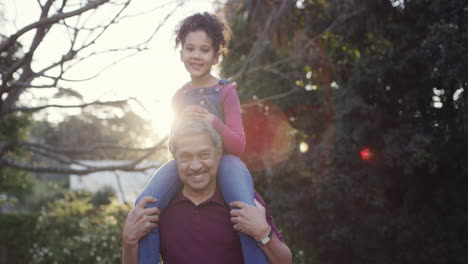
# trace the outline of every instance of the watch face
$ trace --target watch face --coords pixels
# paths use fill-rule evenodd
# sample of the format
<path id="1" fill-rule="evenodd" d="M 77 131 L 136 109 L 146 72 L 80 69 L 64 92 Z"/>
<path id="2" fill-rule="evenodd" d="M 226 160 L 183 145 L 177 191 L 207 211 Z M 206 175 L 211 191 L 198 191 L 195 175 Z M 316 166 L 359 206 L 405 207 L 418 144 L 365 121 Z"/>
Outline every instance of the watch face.
<path id="1" fill-rule="evenodd" d="M 268 243 L 271 239 L 271 237 L 273 233 L 273 229 L 271 228 L 270 227 L 270 231 L 268 235 L 260 240 L 259 242 L 258 240 L 258 244 L 264 245 Z"/>
<path id="2" fill-rule="evenodd" d="M 261 240 L 261 242 L 264 246 L 266 244 L 270 241 L 270 237 L 269 236 L 265 237 L 265 238 Z"/>

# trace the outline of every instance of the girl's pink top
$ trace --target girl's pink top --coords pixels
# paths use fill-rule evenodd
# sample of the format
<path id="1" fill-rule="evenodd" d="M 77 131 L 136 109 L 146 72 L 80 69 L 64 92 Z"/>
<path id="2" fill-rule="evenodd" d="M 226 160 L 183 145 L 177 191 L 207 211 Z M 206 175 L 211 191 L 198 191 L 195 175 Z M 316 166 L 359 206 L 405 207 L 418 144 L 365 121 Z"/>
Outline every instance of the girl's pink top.
<path id="1" fill-rule="evenodd" d="M 223 107 L 225 123 L 223 123 L 215 114 L 212 123 L 213 126 L 218 132 L 221 135 L 225 151 L 231 154 L 238 156 L 245 150 L 246 141 L 242 121 L 239 97 L 236 90 L 236 85 L 233 83 L 229 83 L 222 85 L 218 84 L 221 88 L 222 95 L 221 95 Z M 172 106 L 179 105 L 182 88 L 177 91 L 173 97 Z M 191 90 L 195 88 L 187 88 Z M 178 109 L 173 109 L 177 112 Z"/>

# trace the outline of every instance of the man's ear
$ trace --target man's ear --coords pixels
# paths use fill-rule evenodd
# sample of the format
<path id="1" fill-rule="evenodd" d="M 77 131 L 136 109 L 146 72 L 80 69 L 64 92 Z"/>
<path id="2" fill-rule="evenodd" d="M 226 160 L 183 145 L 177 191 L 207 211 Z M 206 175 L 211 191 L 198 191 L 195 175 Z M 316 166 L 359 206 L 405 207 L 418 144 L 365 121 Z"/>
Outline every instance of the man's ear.
<path id="1" fill-rule="evenodd" d="M 219 148 L 217 155 L 218 153 L 218 160 L 219 162 L 223 154 L 223 148 Z"/>

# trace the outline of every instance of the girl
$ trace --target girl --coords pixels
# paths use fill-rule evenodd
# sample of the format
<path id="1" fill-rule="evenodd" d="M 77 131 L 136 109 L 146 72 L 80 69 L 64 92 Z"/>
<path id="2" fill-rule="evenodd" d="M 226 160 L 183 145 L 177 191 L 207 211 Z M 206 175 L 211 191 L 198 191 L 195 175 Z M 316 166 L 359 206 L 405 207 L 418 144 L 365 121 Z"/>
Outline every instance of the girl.
<path id="1" fill-rule="evenodd" d="M 172 104 L 177 118 L 185 118 L 202 119 L 212 124 L 222 137 L 225 154 L 222 158 L 218 170 L 218 185 L 225 200 L 229 204 L 234 201 L 241 201 L 254 206 L 254 199 L 253 182 L 250 174 L 246 167 L 238 157 L 243 152 L 245 145 L 245 138 L 242 123 L 239 99 L 234 84 L 226 80 L 219 80 L 211 74 L 211 67 L 216 64 L 228 41 L 228 27 L 217 16 L 206 13 L 189 16 L 181 22 L 176 30 L 176 46 L 181 45 L 180 57 L 190 75 L 191 81 L 178 90 L 174 96 Z M 158 207 L 162 212 L 171 200 L 180 189 L 181 183 L 177 173 L 177 165 L 175 161 L 169 161 L 160 168 L 151 179 L 137 199 L 136 204 L 143 196 L 152 196 L 156 198 L 157 202 L 147 205 Z M 155 229 L 139 241 L 139 263 L 159 263 L 159 231 Z M 242 248 L 245 263 L 268 263 L 264 253 L 253 238 L 239 232 Z"/>

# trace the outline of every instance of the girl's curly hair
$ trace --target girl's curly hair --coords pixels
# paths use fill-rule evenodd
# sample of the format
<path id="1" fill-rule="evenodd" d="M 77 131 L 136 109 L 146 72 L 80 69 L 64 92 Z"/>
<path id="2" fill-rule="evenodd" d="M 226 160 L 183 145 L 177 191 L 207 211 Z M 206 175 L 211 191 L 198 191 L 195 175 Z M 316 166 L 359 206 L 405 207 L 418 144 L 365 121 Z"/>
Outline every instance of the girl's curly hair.
<path id="1" fill-rule="evenodd" d="M 176 39 L 176 47 L 180 45 L 184 45 L 187 35 L 191 32 L 199 30 L 203 31 L 211 38 L 213 47 L 216 54 L 219 52 L 226 53 L 226 47 L 230 37 L 230 29 L 218 16 L 205 12 L 203 13 L 197 13 L 186 18 L 180 22 L 175 31 Z"/>

